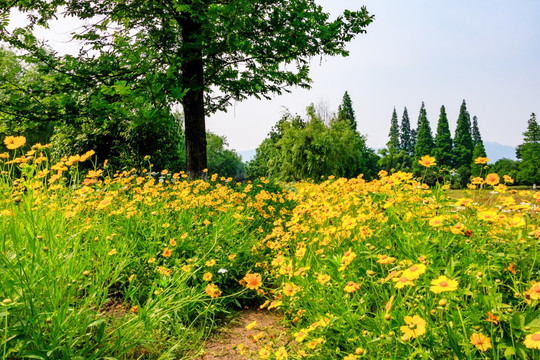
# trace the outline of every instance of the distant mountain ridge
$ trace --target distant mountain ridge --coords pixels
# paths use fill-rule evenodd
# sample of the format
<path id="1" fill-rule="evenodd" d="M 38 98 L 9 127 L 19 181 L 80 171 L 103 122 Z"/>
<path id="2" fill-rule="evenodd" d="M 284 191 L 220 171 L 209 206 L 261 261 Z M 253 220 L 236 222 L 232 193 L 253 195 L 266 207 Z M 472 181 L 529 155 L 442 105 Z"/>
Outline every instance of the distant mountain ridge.
<path id="1" fill-rule="evenodd" d="M 513 160 L 517 160 L 515 151 L 515 147 L 501 144 L 494 142 L 484 142 L 485 147 L 487 156 L 490 160 L 490 163 L 494 163 L 500 159 L 505 158 Z"/>
<path id="2" fill-rule="evenodd" d="M 494 163 L 500 159 L 505 158 L 513 160 L 517 160 L 515 152 L 515 147 L 500 144 L 496 142 L 483 142 L 486 150 L 487 156 L 490 160 L 490 163 Z M 237 152 L 241 157 L 243 162 L 246 163 L 252 160 L 255 156 L 257 150 L 246 150 Z"/>

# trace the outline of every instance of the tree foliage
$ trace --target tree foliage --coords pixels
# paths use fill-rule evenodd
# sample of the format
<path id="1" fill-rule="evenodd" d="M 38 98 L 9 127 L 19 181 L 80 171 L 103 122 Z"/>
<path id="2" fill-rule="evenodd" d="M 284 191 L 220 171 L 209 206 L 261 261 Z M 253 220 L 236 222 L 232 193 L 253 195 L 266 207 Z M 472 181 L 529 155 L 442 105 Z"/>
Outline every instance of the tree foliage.
<path id="1" fill-rule="evenodd" d="M 518 178 L 518 174 L 520 165 L 520 161 L 513 160 L 505 158 L 503 158 L 496 161 L 490 169 L 490 172 L 497 173 L 502 180 L 504 175 L 510 176 L 515 182 L 513 184 L 519 184 Z"/>
<path id="2" fill-rule="evenodd" d="M 0 59 L 2 68 L 0 76 L 3 85 L 0 89 L 0 132 L 7 134 L 24 134 L 30 142 L 53 143 L 53 160 L 57 161 L 64 156 L 83 153 L 91 149 L 96 151 L 98 161 L 109 160 L 110 166 L 117 168 L 129 168 L 142 165 L 144 156 L 151 154 L 155 169 L 185 170 L 185 159 L 184 138 L 180 120 L 174 117 L 157 82 L 153 80 L 155 75 L 149 71 L 146 75 L 148 81 L 132 81 L 120 74 L 116 77 L 104 76 L 100 74 L 119 70 L 114 58 L 82 64 L 74 58 L 55 59 L 53 52 L 45 48 L 39 48 L 35 54 L 17 57 L 11 52 L 2 50 Z M 85 76 L 76 76 L 72 74 L 81 74 L 84 70 Z"/>
<path id="3" fill-rule="evenodd" d="M 42 66 L 27 66 L 11 51 L 0 47 L 0 134 L 7 135 L 19 134 L 24 135 L 29 143 L 47 143 L 51 136 L 53 131 L 52 121 L 64 115 L 72 115 L 69 107 L 63 106 L 71 95 L 59 92 L 60 83 L 54 73 Z"/>
<path id="4" fill-rule="evenodd" d="M 454 167 L 458 172 L 460 177 L 460 181 L 463 186 L 467 183 L 470 177 L 471 173 L 470 167 L 473 160 L 473 154 L 474 146 L 471 131 L 471 127 L 470 116 L 467 110 L 465 101 L 464 99 L 461 105 L 454 138 Z"/>
<path id="5" fill-rule="evenodd" d="M 207 132 L 208 156 L 208 172 L 211 174 L 218 174 L 225 177 L 237 179 L 243 175 L 244 167 L 241 158 L 234 150 L 228 149 L 228 144 L 226 138 L 222 136 L 219 136 L 210 132 Z"/>
<path id="6" fill-rule="evenodd" d="M 45 25 L 60 13 L 86 20 L 86 30 L 74 37 L 87 45 L 77 58 L 79 68 L 73 67 L 75 76 L 92 77 L 98 84 L 123 79 L 127 83 L 119 83 L 118 91 L 129 91 L 142 83 L 153 82 L 165 96 L 164 103 L 168 105 L 179 103 L 184 107 L 187 166 L 189 176 L 200 177 L 206 164 L 205 114 L 225 109 L 231 100 L 242 100 L 250 96 L 269 98 L 271 94 L 281 93 L 294 85 L 309 87 L 310 81 L 308 63 L 311 57 L 318 55 L 348 55 L 345 46 L 356 34 L 365 32 L 364 28 L 373 20 L 364 7 L 358 11 L 346 11 L 334 20 L 313 0 L 268 0 L 255 2 L 246 0 L 226 1 L 216 0 L 150 1 L 96 0 L 58 0 L 54 1 L 14 1 L 8 6 L 29 13 L 30 29 L 17 29 L 9 34 L 4 24 L 0 25 L 0 36 L 15 46 L 25 49 L 35 56 L 40 52 L 29 32 L 35 24 Z M 99 73 L 86 74 L 86 66 L 94 67 L 103 63 Z"/>
<path id="7" fill-rule="evenodd" d="M 379 154 L 381 157 L 379 160 L 379 167 L 380 167 L 388 172 L 391 172 L 395 170 L 401 170 L 403 166 L 404 160 L 405 152 L 401 153 L 400 140 L 400 132 L 397 113 L 395 107 L 394 108 L 392 115 L 389 133 L 389 140 L 386 145 L 387 145 L 386 149 L 379 150 Z"/>
<path id="8" fill-rule="evenodd" d="M 389 132 L 389 140 L 387 143 L 387 147 L 390 153 L 398 153 L 400 150 L 400 132 L 397 113 L 395 107 L 392 114 L 390 129 Z"/>
<path id="9" fill-rule="evenodd" d="M 523 134 L 524 137 L 523 142 L 519 147 L 519 155 L 522 160 L 519 167 L 519 172 L 517 177 L 520 183 L 529 184 L 536 184 L 540 183 L 540 127 L 536 120 L 536 116 L 533 112 L 528 122 L 527 130 Z"/>
<path id="10" fill-rule="evenodd" d="M 474 147 L 472 157 L 473 161 L 471 165 L 471 170 L 472 176 L 479 176 L 483 167 L 483 164 L 475 164 L 474 160 L 480 157 L 487 157 L 486 149 L 483 143 L 482 139 L 478 125 L 478 120 L 476 116 L 473 116 L 472 131 L 472 135 Z"/>
<path id="11" fill-rule="evenodd" d="M 453 148 L 451 134 L 447 117 L 444 105 L 440 108 L 440 114 L 438 122 L 436 135 L 435 140 L 435 147 L 433 153 L 433 155 L 436 159 L 438 165 L 442 167 L 446 167 L 447 169 L 451 169 L 453 164 L 453 157 L 452 150 Z"/>
<path id="12" fill-rule="evenodd" d="M 345 122 L 350 124 L 351 129 L 357 132 L 357 124 L 355 115 L 354 110 L 352 106 L 352 101 L 347 91 L 346 91 L 344 95 L 341 103 L 338 108 L 338 119 Z"/>
<path id="13" fill-rule="evenodd" d="M 410 121 L 408 114 L 407 108 L 405 106 L 403 113 L 401 121 L 400 132 L 400 144 L 401 148 L 405 151 L 407 155 L 412 156 L 414 153 L 414 145 L 413 136 L 411 128 Z"/>
<path id="14" fill-rule="evenodd" d="M 417 131 L 413 164 L 413 168 L 417 174 L 422 168 L 418 163 L 421 157 L 427 155 L 432 155 L 434 150 L 434 142 L 429 122 L 427 118 L 427 114 L 424 103 L 422 102 L 421 108 L 419 113 Z"/>
<path id="15" fill-rule="evenodd" d="M 364 137 L 360 135 L 350 127 L 350 123 L 339 119 L 333 119 L 329 124 L 325 124 L 312 104 L 308 109 L 308 119 L 304 121 L 300 117 L 287 114 L 276 124 L 268 136 L 257 149 L 255 157 L 248 165 L 247 172 L 248 178 L 252 179 L 263 176 L 284 181 L 295 181 L 307 178 L 318 179 L 322 176 L 333 175 L 343 177 L 353 177 L 363 174 L 368 178 L 374 177 L 377 169 L 377 157 L 371 149 L 367 148 Z"/>

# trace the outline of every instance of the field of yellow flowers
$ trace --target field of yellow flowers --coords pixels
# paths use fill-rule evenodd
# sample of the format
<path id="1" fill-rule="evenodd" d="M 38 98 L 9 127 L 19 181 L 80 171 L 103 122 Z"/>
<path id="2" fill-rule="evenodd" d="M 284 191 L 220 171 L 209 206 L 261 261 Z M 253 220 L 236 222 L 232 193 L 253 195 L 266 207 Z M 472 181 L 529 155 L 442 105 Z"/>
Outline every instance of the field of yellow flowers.
<path id="1" fill-rule="evenodd" d="M 275 184 L 264 179 L 243 185 L 211 174 L 208 180 L 187 181 L 185 173 L 152 172 L 152 167 L 110 173 L 106 165 L 93 163 L 93 151 L 50 164 L 47 145 L 27 146 L 23 137 L 7 137 L 3 142 L 10 151 L 0 155 L 0 355 L 6 359 L 156 359 L 201 358 L 204 341 L 224 317 L 247 306 L 268 309 L 279 314 L 291 334 L 277 343 L 262 333 L 252 338 L 253 347 L 237 349 L 248 358 L 277 359 L 471 359 L 540 358 L 540 223 L 538 219 L 539 192 L 510 191 L 504 183 L 512 180 L 489 174 L 475 180 L 459 199 L 450 199 L 446 185 L 430 188 L 407 173 L 381 174 L 377 180 L 327 178 L 315 183 Z M 480 192 L 490 191 L 490 201 L 475 202 Z M 423 166 L 435 166 L 435 159 L 423 158 Z"/>

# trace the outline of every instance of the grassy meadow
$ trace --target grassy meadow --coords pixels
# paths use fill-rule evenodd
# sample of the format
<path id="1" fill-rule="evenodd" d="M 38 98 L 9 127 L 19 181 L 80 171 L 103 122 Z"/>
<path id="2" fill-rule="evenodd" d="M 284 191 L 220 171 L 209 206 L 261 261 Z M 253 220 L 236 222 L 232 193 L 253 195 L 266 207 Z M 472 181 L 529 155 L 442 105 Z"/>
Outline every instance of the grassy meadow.
<path id="1" fill-rule="evenodd" d="M 459 194 L 439 185 L 430 188 L 408 173 L 380 174 L 377 180 L 330 178 L 281 185 L 264 179 L 251 183 L 236 183 L 231 179 L 209 174 L 208 180 L 187 181 L 185 173 L 152 172 L 150 157 L 147 168 L 111 173 L 105 164 L 93 164 L 93 152 L 71 156 L 51 165 L 46 144 L 22 150 L 23 138 L 10 138 L 6 143 L 10 151 L 0 156 L 0 357 L 7 359 L 202 359 L 204 341 L 230 314 L 250 307 L 278 313 L 289 332 L 288 341 L 275 342 L 263 332 L 253 338 L 250 348 L 240 347 L 236 350 L 247 358 L 278 359 L 534 359 L 540 359 L 540 223 L 538 218 L 539 192 L 509 190 L 504 183 L 512 181 L 487 174 Z M 81 170 L 91 163 L 93 170 Z"/>

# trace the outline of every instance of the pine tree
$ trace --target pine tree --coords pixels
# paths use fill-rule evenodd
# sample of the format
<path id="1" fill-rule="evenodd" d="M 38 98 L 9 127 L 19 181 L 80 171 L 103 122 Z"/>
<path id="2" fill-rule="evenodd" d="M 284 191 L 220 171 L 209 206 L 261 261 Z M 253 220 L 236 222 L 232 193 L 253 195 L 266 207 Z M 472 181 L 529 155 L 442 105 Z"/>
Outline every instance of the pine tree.
<path id="1" fill-rule="evenodd" d="M 429 122 L 427 118 L 427 113 L 423 101 L 422 104 L 419 115 L 418 119 L 417 134 L 414 154 L 413 161 L 413 169 L 421 170 L 421 166 L 418 162 L 422 156 L 429 155 L 433 154 L 434 147 L 434 143 L 432 134 Z"/>
<path id="2" fill-rule="evenodd" d="M 344 94 L 342 101 L 338 108 L 338 119 L 349 123 L 351 128 L 357 133 L 357 125 L 354 111 L 352 105 L 352 101 L 347 91 Z"/>
<path id="3" fill-rule="evenodd" d="M 398 120 L 397 113 L 395 107 L 394 108 L 391 120 L 391 124 L 389 134 L 389 140 L 387 143 L 387 148 L 379 150 L 379 154 L 381 157 L 378 162 L 379 167 L 384 170 L 391 172 L 402 169 L 404 165 L 404 161 L 409 160 L 403 157 L 409 157 L 400 151 L 400 136 Z"/>
<path id="4" fill-rule="evenodd" d="M 405 107 L 403 112 L 400 129 L 401 130 L 400 135 L 400 143 L 401 149 L 405 151 L 407 155 L 413 156 L 414 151 L 414 147 L 412 137 L 410 122 L 408 114 L 407 108 Z"/>
<path id="5" fill-rule="evenodd" d="M 452 141 L 451 134 L 447 117 L 444 105 L 441 106 L 439 119 L 437 127 L 437 131 L 435 141 L 435 147 L 433 153 L 433 155 L 436 159 L 438 166 L 444 166 L 450 169 L 452 168 L 453 155 L 452 152 Z"/>
<path id="6" fill-rule="evenodd" d="M 457 125 L 454 138 L 454 168 L 459 172 L 461 184 L 463 187 L 469 180 L 471 173 L 471 166 L 473 159 L 473 154 L 474 146 L 471 131 L 471 127 L 470 116 L 467 110 L 465 100 L 463 100 L 460 110 L 460 113 L 457 121 Z"/>
<path id="7" fill-rule="evenodd" d="M 423 101 L 422 104 L 419 115 L 418 119 L 416 135 L 415 148 L 414 153 L 415 157 L 419 158 L 425 155 L 432 155 L 433 150 L 434 146 L 433 138 L 429 122 L 427 118 L 427 113 Z"/>
<path id="8" fill-rule="evenodd" d="M 471 170 L 472 176 L 479 176 L 482 170 L 485 165 L 479 164 L 475 164 L 474 160 L 480 157 L 487 157 L 486 151 L 483 143 L 478 125 L 477 117 L 475 116 L 473 117 L 472 132 L 472 137 L 474 146 L 473 153 L 472 157 L 473 161 L 471 165 Z"/>
<path id="9" fill-rule="evenodd" d="M 399 153 L 400 149 L 400 134 L 397 113 L 395 108 L 394 108 L 392 116 L 390 129 L 389 134 L 389 140 L 387 143 L 387 147 L 388 149 L 390 154 L 395 154 Z"/>
<path id="10" fill-rule="evenodd" d="M 518 178 L 519 183 L 536 184 L 540 183 L 540 127 L 536 120 L 536 116 L 533 112 L 528 122 L 527 131 L 523 133 L 524 137 L 524 143 L 519 146 L 519 152 L 518 154 L 522 161 L 519 167 Z"/>
<path id="11" fill-rule="evenodd" d="M 475 146 L 480 143 L 481 143 L 483 147 L 483 143 L 478 125 L 478 120 L 476 116 L 473 116 L 472 130 L 472 135 L 473 143 Z"/>
<path id="12" fill-rule="evenodd" d="M 414 156 L 415 154 L 416 145 L 417 141 L 417 133 L 418 129 L 411 129 L 411 138 L 410 136 L 411 142 L 411 147 L 412 149 L 410 153 L 410 156 Z"/>

